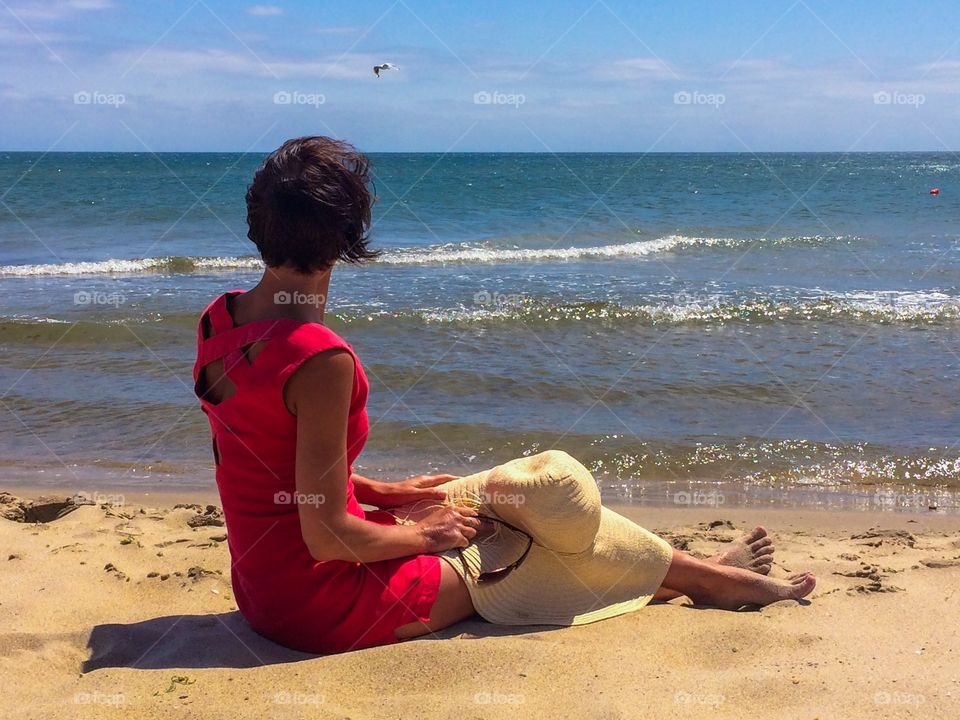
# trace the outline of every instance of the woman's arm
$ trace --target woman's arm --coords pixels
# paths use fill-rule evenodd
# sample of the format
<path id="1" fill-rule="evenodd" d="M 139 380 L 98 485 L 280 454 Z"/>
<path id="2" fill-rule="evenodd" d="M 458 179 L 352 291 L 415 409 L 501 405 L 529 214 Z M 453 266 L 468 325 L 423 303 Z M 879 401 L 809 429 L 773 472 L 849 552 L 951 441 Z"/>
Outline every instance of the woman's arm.
<path id="1" fill-rule="evenodd" d="M 318 354 L 303 364 L 287 382 L 283 393 L 287 404 L 297 417 L 296 484 L 299 516 L 304 540 L 312 556 L 320 561 L 337 560 L 372 562 L 423 553 L 430 553 L 468 545 L 480 524 L 474 510 L 444 506 L 414 525 L 387 526 L 370 522 L 346 512 L 347 460 L 347 427 L 354 374 L 354 360 L 350 354 L 339 349 Z"/>
<path id="2" fill-rule="evenodd" d="M 447 474 L 431 475 L 421 475 L 397 482 L 387 482 L 379 481 L 353 473 L 350 477 L 354 484 L 355 496 L 359 502 L 382 508 L 390 508 L 422 501 L 433 503 L 439 503 L 446 499 L 446 492 L 438 486 L 457 478 L 457 476 Z"/>
<path id="3" fill-rule="evenodd" d="M 350 477 L 354 485 L 355 496 L 359 502 L 370 505 L 379 505 L 376 501 L 379 497 L 387 492 L 387 483 L 353 473 Z"/>

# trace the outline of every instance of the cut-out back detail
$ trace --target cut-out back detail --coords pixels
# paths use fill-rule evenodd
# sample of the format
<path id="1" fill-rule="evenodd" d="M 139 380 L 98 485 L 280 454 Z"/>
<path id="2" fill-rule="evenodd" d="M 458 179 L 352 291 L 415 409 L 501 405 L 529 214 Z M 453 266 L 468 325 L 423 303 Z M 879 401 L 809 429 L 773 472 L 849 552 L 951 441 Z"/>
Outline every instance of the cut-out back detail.
<path id="1" fill-rule="evenodd" d="M 194 391 L 199 398 L 214 405 L 218 405 L 236 394 L 236 386 L 226 373 L 223 358 L 218 358 L 201 367 L 195 384 Z M 201 326 L 203 338 L 208 339 L 214 336 L 215 333 L 208 312 L 201 317 Z M 217 453 L 214 441 L 214 448 L 215 460 Z"/>
<path id="2" fill-rule="evenodd" d="M 232 375 L 252 367 L 256 359 L 266 347 L 269 338 L 247 343 L 234 350 L 227 352 L 222 356 L 212 359 L 201 367 L 196 380 L 194 390 L 197 397 L 213 405 L 219 405 L 237 394 L 238 384 Z M 201 328 L 203 339 L 208 340 L 220 334 L 208 311 L 201 318 Z M 224 320 L 230 321 L 227 330 L 240 330 L 246 326 L 236 326 L 228 305 Z M 248 325 L 268 323 L 272 320 L 262 320 Z M 239 371 L 236 367 L 242 363 L 245 367 Z"/>

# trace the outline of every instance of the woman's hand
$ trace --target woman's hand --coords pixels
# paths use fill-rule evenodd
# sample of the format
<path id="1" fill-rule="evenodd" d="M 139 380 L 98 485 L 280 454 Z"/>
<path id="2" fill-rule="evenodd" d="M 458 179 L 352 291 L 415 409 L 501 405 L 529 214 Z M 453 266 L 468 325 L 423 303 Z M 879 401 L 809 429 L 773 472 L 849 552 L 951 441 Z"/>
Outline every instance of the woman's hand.
<path id="1" fill-rule="evenodd" d="M 476 534 L 481 522 L 475 510 L 464 507 L 451 506 L 441 508 L 432 512 L 415 525 L 425 540 L 425 553 L 432 553 L 440 552 L 451 549 L 467 547 L 472 539 Z"/>
<path id="2" fill-rule="evenodd" d="M 382 508 L 391 508 L 421 501 L 428 501 L 432 503 L 441 502 L 446 499 L 446 491 L 437 486 L 455 479 L 457 476 L 446 474 L 437 475 L 420 475 L 401 481 L 392 483 L 371 481 L 369 486 L 365 488 L 362 494 L 358 492 L 358 499 L 369 504 Z"/>

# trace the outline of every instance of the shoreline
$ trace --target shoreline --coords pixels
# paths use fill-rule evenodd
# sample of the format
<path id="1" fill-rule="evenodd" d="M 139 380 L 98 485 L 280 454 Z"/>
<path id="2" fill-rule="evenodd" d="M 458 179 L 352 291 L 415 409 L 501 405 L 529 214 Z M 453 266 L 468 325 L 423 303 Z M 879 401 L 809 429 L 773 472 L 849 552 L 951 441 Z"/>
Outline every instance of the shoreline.
<path id="1" fill-rule="evenodd" d="M 603 502 L 611 507 L 662 510 L 702 509 L 720 513 L 729 509 L 756 511 L 813 511 L 863 514 L 960 517 L 960 489 L 916 486 L 835 486 L 774 487 L 733 482 L 706 482 L 688 483 L 663 481 L 642 483 L 634 487 L 601 486 Z M 148 490 L 143 486 L 149 481 L 157 483 L 157 479 L 144 478 L 135 483 L 99 482 L 89 476 L 81 487 L 58 481 L 48 484 L 26 483 L 19 479 L 7 479 L 0 470 L 0 490 L 23 497 L 84 495 L 95 501 L 122 504 L 126 501 L 140 503 L 159 501 L 168 503 L 189 502 L 219 505 L 219 495 L 211 472 L 209 482 L 154 484 Z"/>
<path id="2" fill-rule="evenodd" d="M 914 524 L 933 530 L 960 533 L 960 519 L 954 513 L 903 508 L 852 507 L 818 505 L 790 506 L 764 506 L 744 504 L 728 504 L 717 506 L 685 506 L 665 502 L 626 503 L 604 496 L 603 505 L 648 528 L 709 522 L 706 518 L 730 520 L 739 526 L 747 523 L 766 524 L 773 531 L 781 522 L 793 527 L 802 522 L 815 522 L 818 528 L 843 529 L 853 523 L 857 526 L 882 526 L 905 529 Z M 210 489 L 194 488 L 166 488 L 150 491 L 132 488 L 113 493 L 107 492 L 85 497 L 89 502 L 80 506 L 122 511 L 126 507 L 168 509 L 176 505 L 213 506 L 221 511 L 220 499 L 215 487 Z M 0 497 L 6 494 L 27 501 L 58 499 L 64 500 L 77 495 L 66 488 L 39 491 L 36 487 L 19 487 L 0 484 Z"/>

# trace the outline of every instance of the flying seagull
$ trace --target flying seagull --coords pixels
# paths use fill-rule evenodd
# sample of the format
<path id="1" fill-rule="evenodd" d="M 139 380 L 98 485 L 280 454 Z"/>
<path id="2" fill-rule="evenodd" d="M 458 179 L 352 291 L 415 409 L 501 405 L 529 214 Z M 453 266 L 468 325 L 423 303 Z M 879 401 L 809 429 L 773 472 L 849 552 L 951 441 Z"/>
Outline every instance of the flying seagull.
<path id="1" fill-rule="evenodd" d="M 400 68 L 390 63 L 382 63 L 384 64 L 377 65 L 373 67 L 373 71 L 376 76 L 380 77 L 381 70 L 396 70 Z"/>

